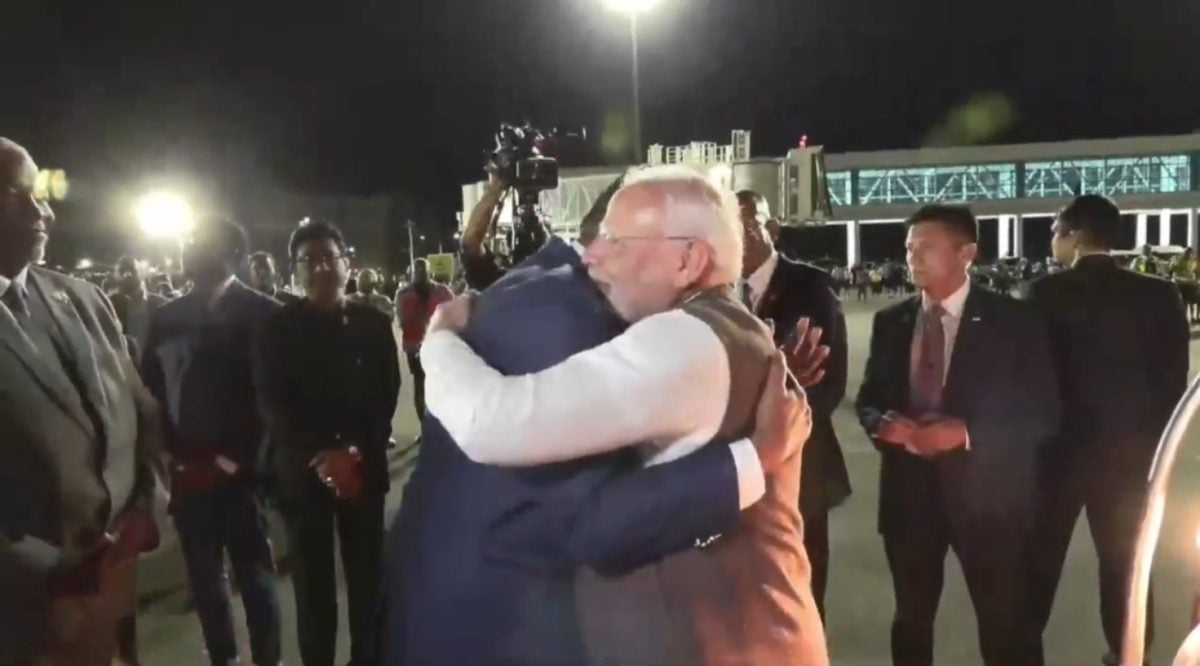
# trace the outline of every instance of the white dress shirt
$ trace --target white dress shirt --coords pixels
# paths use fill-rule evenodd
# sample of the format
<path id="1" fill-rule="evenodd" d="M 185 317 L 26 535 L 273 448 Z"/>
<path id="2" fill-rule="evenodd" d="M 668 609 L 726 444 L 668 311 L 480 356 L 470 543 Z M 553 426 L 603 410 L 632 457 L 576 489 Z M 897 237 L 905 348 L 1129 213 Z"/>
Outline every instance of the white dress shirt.
<path id="1" fill-rule="evenodd" d="M 5 276 L 0 275 L 0 299 L 6 294 L 11 284 L 15 283 L 23 290 L 27 291 L 27 286 L 28 266 L 25 266 L 15 277 L 11 279 Z"/>
<path id="2" fill-rule="evenodd" d="M 664 463 L 695 451 L 715 436 L 726 413 L 731 382 L 728 355 L 710 326 L 679 309 L 647 317 L 608 343 L 577 354 L 544 372 L 506 377 L 487 365 L 459 336 L 444 330 L 429 335 L 422 350 L 427 407 L 440 421 L 468 457 L 477 462 L 505 466 L 529 466 L 565 461 L 616 450 L 635 443 L 644 443 L 640 450 L 646 465 Z M 730 445 L 738 475 L 740 507 L 746 509 L 765 494 L 764 471 L 751 441 L 743 439 Z"/>
<path id="3" fill-rule="evenodd" d="M 756 310 L 761 299 L 769 285 L 779 261 L 779 253 L 773 249 L 770 255 L 745 281 L 745 286 L 749 291 L 748 295 L 750 304 Z"/>

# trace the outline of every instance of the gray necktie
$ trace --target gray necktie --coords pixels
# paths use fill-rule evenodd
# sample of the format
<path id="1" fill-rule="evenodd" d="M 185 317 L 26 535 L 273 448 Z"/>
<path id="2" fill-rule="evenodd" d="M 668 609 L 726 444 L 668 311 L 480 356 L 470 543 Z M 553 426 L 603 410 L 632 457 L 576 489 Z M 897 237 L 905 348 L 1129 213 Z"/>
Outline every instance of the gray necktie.
<path id="1" fill-rule="evenodd" d="M 921 337 L 910 401 L 912 407 L 917 414 L 939 411 L 942 405 L 945 371 L 945 334 L 942 320 L 945 310 L 940 304 L 935 304 L 920 314 Z"/>

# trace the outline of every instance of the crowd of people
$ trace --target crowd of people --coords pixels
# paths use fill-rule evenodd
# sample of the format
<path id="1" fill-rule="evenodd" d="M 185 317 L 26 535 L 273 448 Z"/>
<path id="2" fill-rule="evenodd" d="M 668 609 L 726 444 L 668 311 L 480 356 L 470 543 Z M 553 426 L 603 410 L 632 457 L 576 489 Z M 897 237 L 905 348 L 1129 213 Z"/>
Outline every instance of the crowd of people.
<path id="1" fill-rule="evenodd" d="M 295 229 L 286 251 L 301 293 L 282 290 L 271 254 L 250 252 L 245 230 L 227 219 L 203 218 L 184 250 L 184 293 L 164 295 L 149 287 L 138 263 L 125 257 L 115 268 L 113 292 L 40 267 L 55 217 L 33 188 L 36 166 L 24 148 L 0 139 L 0 432 L 0 663 L 83 666 L 136 661 L 133 618 L 137 558 L 161 543 L 151 508 L 156 494 L 166 494 L 210 663 L 237 664 L 239 652 L 225 573 L 227 558 L 244 604 L 252 662 L 275 666 L 282 658 L 281 616 L 263 499 L 277 506 L 285 524 L 302 664 L 331 666 L 335 660 L 338 612 L 334 548 L 342 554 L 353 665 L 822 665 L 830 663 L 823 626 L 828 590 L 830 516 L 852 493 L 832 414 L 845 397 L 850 359 L 840 293 L 863 276 L 910 295 L 877 311 L 855 410 L 881 457 L 879 529 L 893 582 L 892 662 L 903 666 L 933 663 L 935 617 L 948 550 L 959 559 L 975 609 L 982 662 L 991 666 L 1037 666 L 1072 527 L 1085 509 L 1100 562 L 1101 617 L 1111 662 L 1116 664 L 1134 539 L 1154 445 L 1187 381 L 1189 330 L 1180 293 L 1170 282 L 1121 268 L 1111 254 L 1121 212 L 1103 196 L 1081 195 L 1055 220 L 1051 252 L 1063 269 L 1030 280 L 1025 301 L 973 280 L 979 225 L 965 205 L 926 205 L 907 219 L 906 262 L 835 275 L 777 252 L 767 200 L 758 192 L 730 192 L 682 166 L 632 170 L 606 189 L 571 242 L 556 237 L 515 267 L 490 254 L 483 243 L 505 185 L 496 181 L 469 218 L 463 241 L 465 280 L 482 291 L 455 296 L 417 263 L 410 284 L 389 300 L 375 271 L 360 271 L 353 293 L 347 240 L 331 222 L 312 221 Z M 423 435 L 398 514 L 386 531 L 387 455 L 399 396 L 401 350 L 411 370 Z"/>

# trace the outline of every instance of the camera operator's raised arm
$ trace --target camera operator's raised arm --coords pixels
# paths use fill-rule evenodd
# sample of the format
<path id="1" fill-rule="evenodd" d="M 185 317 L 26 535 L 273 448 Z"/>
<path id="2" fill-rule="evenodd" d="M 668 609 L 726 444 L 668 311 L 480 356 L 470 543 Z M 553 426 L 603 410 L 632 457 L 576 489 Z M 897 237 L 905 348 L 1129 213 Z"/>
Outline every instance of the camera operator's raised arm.
<path id="1" fill-rule="evenodd" d="M 467 285 L 472 289 L 481 290 L 489 286 L 501 277 L 504 272 L 497 264 L 494 256 L 484 245 L 486 239 L 497 210 L 504 200 L 508 185 L 492 174 L 482 196 L 470 213 L 461 238 L 462 260 Z"/>
<path id="2" fill-rule="evenodd" d="M 463 231 L 461 245 L 464 256 L 477 257 L 483 256 L 487 253 L 484 247 L 485 240 L 495 213 L 507 190 L 507 185 L 493 174 L 490 178 L 482 196 L 469 214 L 468 221 Z"/>

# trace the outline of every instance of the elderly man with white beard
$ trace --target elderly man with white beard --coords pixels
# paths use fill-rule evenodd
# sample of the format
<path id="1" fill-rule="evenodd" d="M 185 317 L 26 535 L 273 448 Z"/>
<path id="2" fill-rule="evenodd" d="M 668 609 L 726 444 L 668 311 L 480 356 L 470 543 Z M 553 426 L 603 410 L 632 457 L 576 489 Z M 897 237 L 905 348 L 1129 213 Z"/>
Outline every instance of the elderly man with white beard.
<path id="1" fill-rule="evenodd" d="M 565 463 L 637 444 L 642 465 L 649 467 L 682 458 L 715 441 L 732 441 L 752 434 L 757 403 L 769 376 L 783 377 L 783 360 L 773 347 L 770 331 L 736 299 L 731 284 L 741 275 L 742 235 L 735 197 L 687 169 L 665 167 L 634 173 L 612 199 L 598 236 L 582 257 L 591 277 L 629 328 L 622 335 L 539 372 L 507 376 L 487 365 L 459 335 L 472 317 L 469 297 L 442 306 L 431 325 L 423 353 L 427 374 L 428 408 L 472 461 L 506 468 Z M 694 547 L 621 572 L 581 569 L 576 575 L 576 604 L 588 658 L 596 664 L 813 665 L 829 663 L 822 628 L 809 586 L 810 567 L 802 544 L 802 522 L 794 500 L 799 494 L 800 457 L 793 453 L 783 460 L 748 458 L 761 465 L 763 485 L 741 491 L 753 495 L 735 530 L 697 543 Z M 522 520 L 552 529 L 558 506 L 524 510 Z"/>

